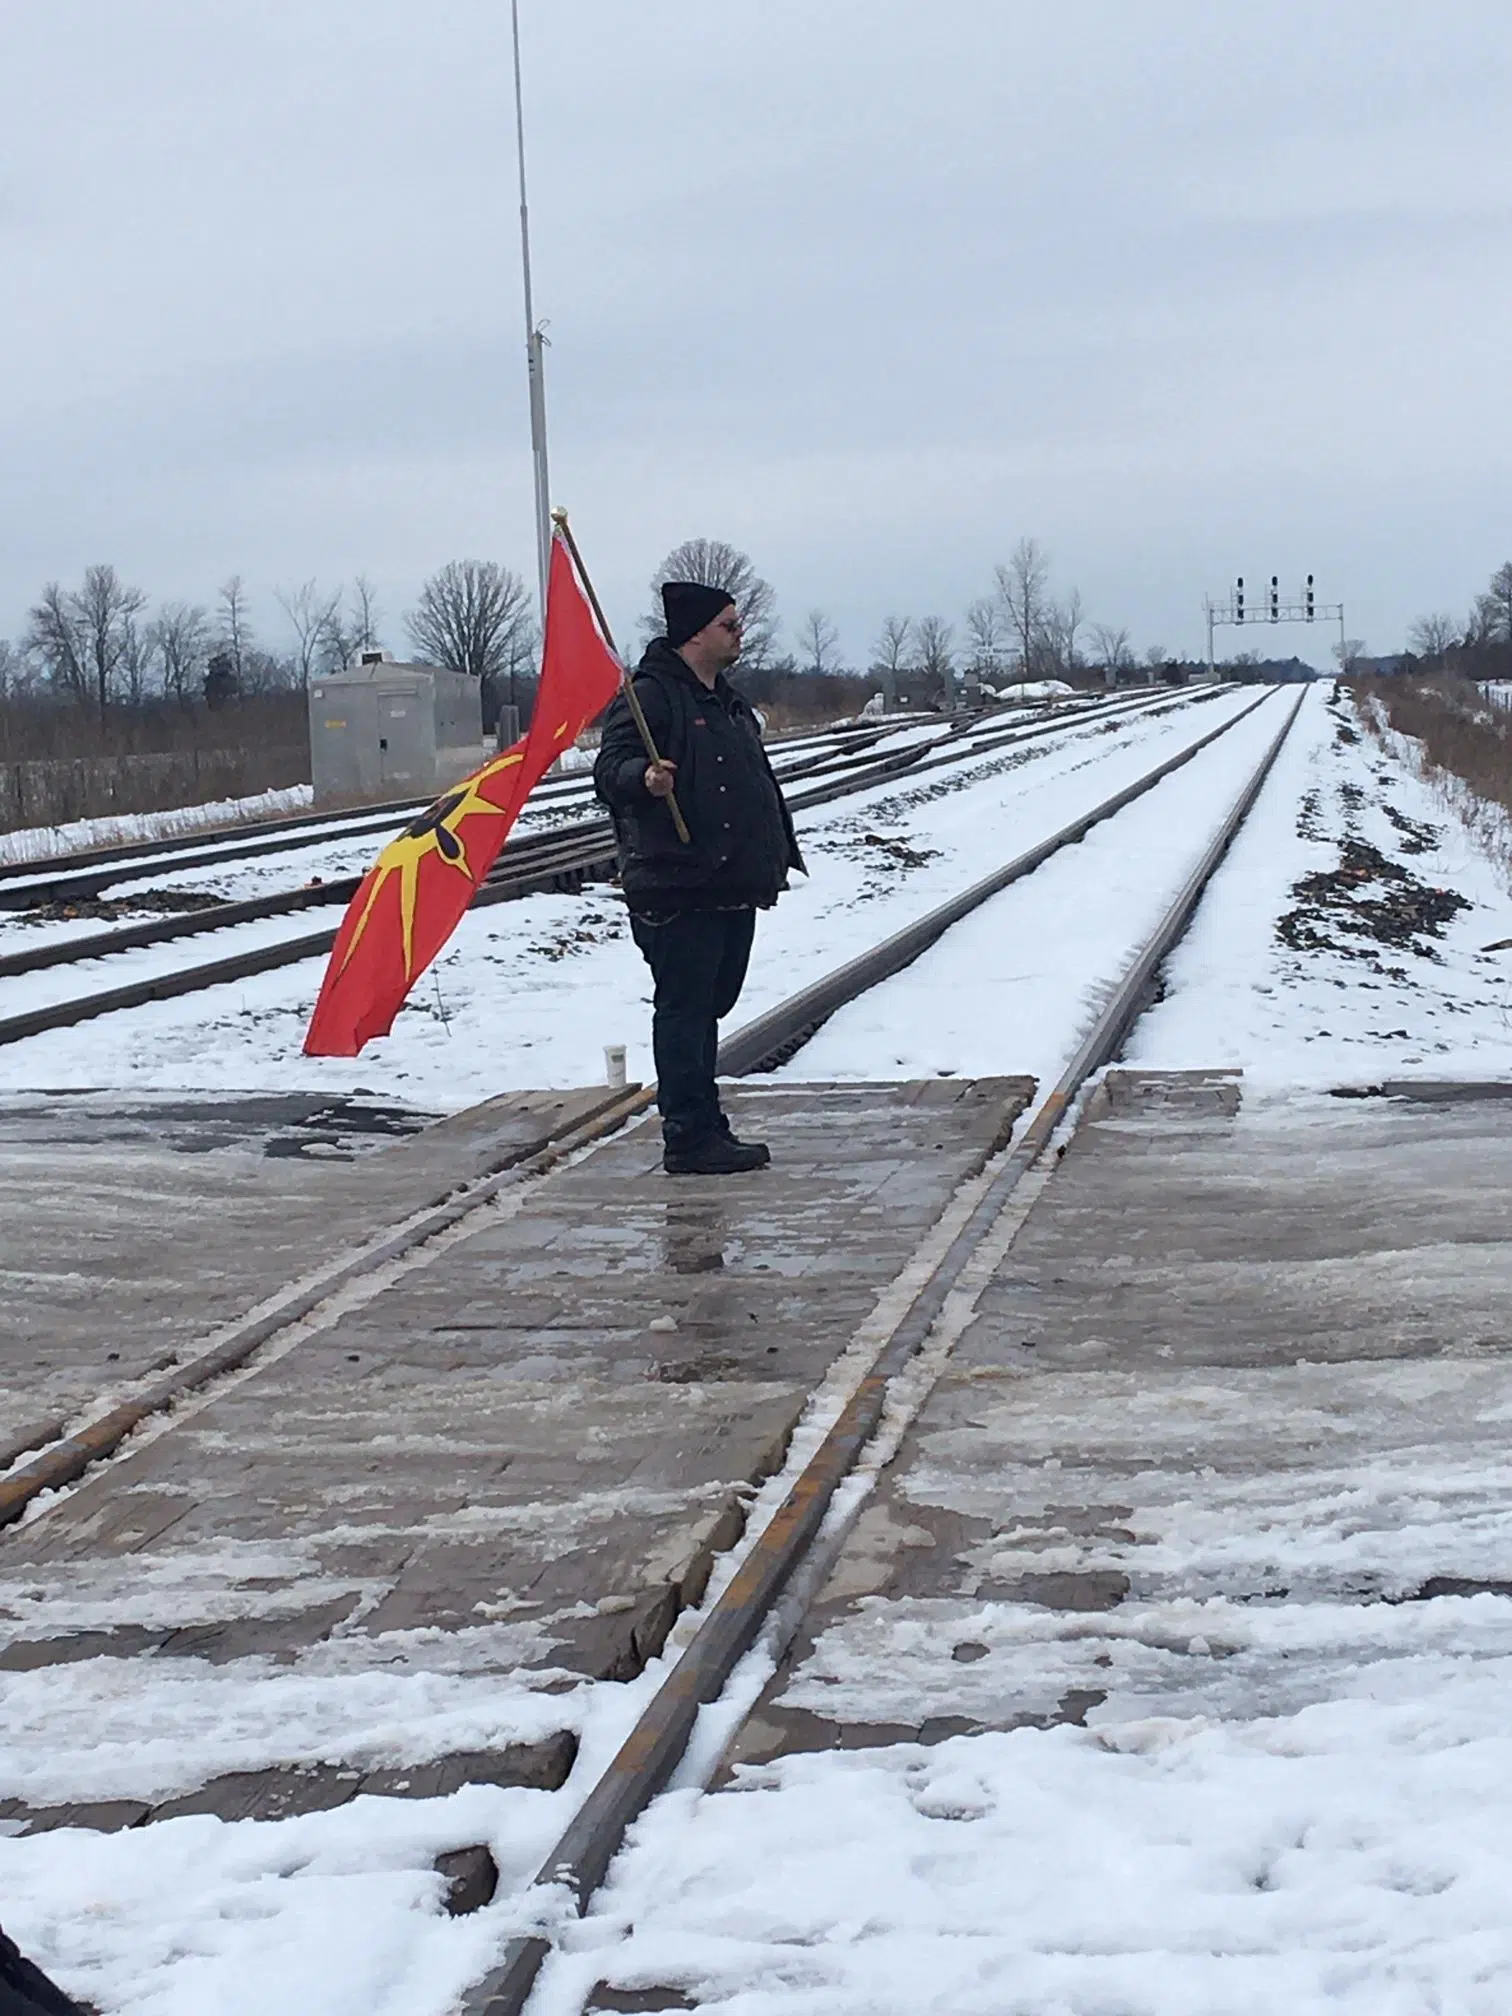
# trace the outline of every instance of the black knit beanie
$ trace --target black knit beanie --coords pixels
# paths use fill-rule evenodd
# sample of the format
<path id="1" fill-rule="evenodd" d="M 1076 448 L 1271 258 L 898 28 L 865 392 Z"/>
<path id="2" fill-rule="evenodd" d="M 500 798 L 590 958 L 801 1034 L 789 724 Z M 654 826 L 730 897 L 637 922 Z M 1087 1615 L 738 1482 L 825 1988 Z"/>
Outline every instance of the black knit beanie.
<path id="1" fill-rule="evenodd" d="M 698 582 L 670 581 L 662 585 L 661 594 L 665 616 L 667 641 L 672 647 L 677 648 L 708 625 L 725 608 L 734 606 L 734 598 L 726 591 Z"/>

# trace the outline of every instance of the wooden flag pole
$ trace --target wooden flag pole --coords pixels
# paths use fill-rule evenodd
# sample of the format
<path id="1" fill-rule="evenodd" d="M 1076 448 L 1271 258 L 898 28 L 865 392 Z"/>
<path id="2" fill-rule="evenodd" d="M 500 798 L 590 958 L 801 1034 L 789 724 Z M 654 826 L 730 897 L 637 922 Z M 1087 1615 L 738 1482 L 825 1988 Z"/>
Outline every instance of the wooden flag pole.
<path id="1" fill-rule="evenodd" d="M 551 510 L 551 519 L 563 536 L 575 568 L 605 641 L 620 663 L 622 690 L 650 761 L 658 765 L 662 761 L 631 678 L 615 645 L 612 634 L 569 525 L 567 511 L 559 506 Z M 691 844 L 691 835 L 680 809 L 674 792 L 668 795 L 667 801 L 677 835 L 684 844 Z"/>

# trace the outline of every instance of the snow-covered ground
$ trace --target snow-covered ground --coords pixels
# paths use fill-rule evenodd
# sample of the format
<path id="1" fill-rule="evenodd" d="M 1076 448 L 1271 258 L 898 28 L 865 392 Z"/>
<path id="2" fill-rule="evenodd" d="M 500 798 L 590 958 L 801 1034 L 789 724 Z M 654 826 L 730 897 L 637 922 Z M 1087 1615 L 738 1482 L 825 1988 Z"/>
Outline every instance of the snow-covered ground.
<path id="1" fill-rule="evenodd" d="M 632 1076 L 649 1076 L 648 981 L 616 895 L 591 889 L 579 896 L 542 895 L 469 913 L 437 965 L 419 983 L 390 1036 L 351 1061 L 304 1058 L 299 1050 L 324 963 L 315 959 L 213 990 L 61 1030 L 0 1049 L 0 1087 L 246 1090 L 297 1088 L 382 1093 L 433 1111 L 459 1108 L 508 1088 L 582 1085 L 602 1078 L 604 1045 L 626 1044 Z M 1111 725 L 1090 721 L 949 770 L 874 788 L 799 817 L 810 870 L 760 923 L 757 954 L 739 1014 L 753 1016 L 911 920 L 1254 701 L 1254 693 L 1228 693 L 1195 705 L 1180 696 Z M 118 954 L 81 968 L 52 969 L 5 983 L 6 1012 L 11 1013 L 213 957 L 214 936 Z M 335 917 L 315 910 L 266 921 L 253 929 L 259 941 L 296 937 Z M 26 943 L 17 924 L 3 942 Z"/>
<path id="2" fill-rule="evenodd" d="M 1166 974 L 1165 999 L 1136 1026 L 1129 1059 L 1168 1068 L 1240 1064 L 1253 1084 L 1326 1085 L 1408 1074 L 1499 1075 L 1512 1055 L 1507 953 L 1481 950 L 1512 933 L 1505 869 L 1395 751 L 1359 731 L 1321 685 L 1310 690 L 1270 780 Z M 323 964 L 318 960 L 0 1050 L 0 1086 L 237 1090 L 294 1087 L 379 1092 L 432 1110 L 453 1109 L 511 1087 L 580 1085 L 601 1076 L 604 1045 L 625 1043 L 633 1077 L 650 1075 L 647 979 L 613 892 L 591 889 L 578 896 L 543 895 L 470 914 L 387 1038 L 353 1062 L 303 1059 L 299 1045 Z M 838 1014 L 786 1068 L 790 1079 L 1030 1072 L 1052 1079 L 1281 720 L 1281 696 L 1133 806 L 984 907 L 903 974 Z M 1195 706 L 1179 701 L 1110 731 L 1093 722 L 913 784 L 883 785 L 799 819 L 811 871 L 760 921 L 756 957 L 737 1020 L 752 1017 L 926 911 L 1254 699 L 1240 690 Z M 7 983 L 10 1013 L 214 956 L 207 936 Z M 1341 842 L 1373 850 L 1387 877 L 1348 883 L 1278 939 L 1304 876 L 1338 877 Z M 334 924 L 337 912 L 316 909 L 241 929 L 236 943 L 275 942 Z M 1465 903 L 1436 933 L 1410 928 L 1417 889 L 1449 888 Z M 1355 909 L 1406 901 L 1397 942 L 1355 931 Z M 100 928 L 80 919 L 0 928 L 5 946 Z M 288 870 L 276 856 L 241 866 L 233 894 L 284 884 Z M 357 871 L 372 857 L 370 840 L 328 846 L 324 872 Z"/>
<path id="3" fill-rule="evenodd" d="M 1512 1935 L 1505 1931 L 1512 1746 L 1505 1733 L 1512 1641 L 1501 1598 L 1229 1617 L 1210 1712 L 789 1759 L 715 1800 L 678 1790 L 651 1809 L 596 1916 L 569 1933 L 532 2016 L 569 2016 L 603 1967 L 625 1987 L 680 1981 L 732 2016 L 1409 2016 L 1501 2016 L 1512 1990 Z M 1262 1094 L 1409 1075 L 1508 1075 L 1507 953 L 1480 949 L 1512 933 L 1506 872 L 1393 748 L 1371 740 L 1318 686 L 1129 1050 L 1130 1060 L 1166 1068 L 1236 1063 Z M 0 1916 L 75 1991 L 128 2016 L 259 2016 L 279 2001 L 326 2016 L 448 2016 L 463 1986 L 497 1957 L 509 1905 L 456 1921 L 441 1916 L 431 1856 L 464 1840 L 492 1843 L 509 1890 L 543 1854 L 648 1687 L 656 1666 L 633 1686 L 584 1693 L 579 1771 L 561 1794 L 471 1788 L 445 1801 L 368 1801 L 278 1825 L 185 1819 L 122 1834 L 0 1838 Z M 0 1086 L 371 1089 L 439 1110 L 511 1087 L 596 1079 L 605 1042 L 627 1042 L 634 1075 L 648 1074 L 646 979 L 613 897 L 592 891 L 473 913 L 386 1043 L 350 1065 L 298 1055 L 320 962 L 0 1050 Z M 787 1068 L 787 1078 L 1057 1070 L 1291 703 L 1286 694 L 1028 882 L 1005 892 L 901 977 L 835 1018 Z M 1104 732 L 1094 727 L 816 811 L 802 822 L 811 871 L 763 922 L 740 1019 L 753 1016 L 1029 845 L 1254 699 L 1239 692 Z M 223 1672 L 187 1740 L 166 1666 L 156 1696 L 109 1699 L 108 1661 L 2 1677 L 10 1755 L 32 1796 L 62 1799 L 110 1783 L 152 1792 L 271 1754 L 413 1754 L 417 1729 L 445 1748 L 529 1731 L 532 1698 L 475 1675 Z M 1494 1570 L 1510 1538 L 1503 1475 L 1493 1466 L 1403 1506 L 1392 1539 L 1403 1560 L 1445 1525 L 1468 1531 Z M 1193 1546 L 1256 1544 L 1282 1573 L 1359 1543 L 1343 1502 L 1327 1525 L 1313 1502 L 1198 1532 Z M 1328 1634 L 1338 1689 L 1263 1720 L 1230 1719 L 1236 1658 L 1314 1656 Z M 97 1741 L 90 1786 L 68 1779 L 64 1724 Z M 47 996 L 14 982 L 7 1013 Z M 1086 1654 L 1111 1628 L 1089 1618 Z"/>
<path id="4" fill-rule="evenodd" d="M 256 852 L 262 837 L 255 833 L 207 836 L 217 847 L 217 859 L 197 867 L 178 868 L 174 856 L 143 855 L 138 865 L 125 856 L 120 868 L 140 867 L 140 873 L 111 883 L 108 894 L 123 923 L 156 914 L 153 897 L 164 889 L 213 902 L 243 902 L 313 881 L 334 881 L 363 874 L 397 826 L 395 821 L 355 811 L 350 820 L 364 830 L 334 832 L 324 824 L 290 827 L 279 837 L 288 844 L 271 853 Z M 84 822 L 77 828 L 44 829 L 0 839 L 45 842 L 53 833 L 75 833 L 73 845 L 129 843 L 154 838 L 151 821 L 187 821 L 183 828 L 169 823 L 161 837 L 192 836 L 201 828 L 218 822 L 226 807 L 209 805 L 178 813 L 143 815 L 138 820 Z M 527 803 L 516 824 L 521 833 L 545 831 L 602 812 L 580 767 L 578 774 L 548 778 Z M 95 915 L 35 917 L 21 910 L 0 910 L 0 952 L 91 934 L 110 926 Z M 944 731 L 939 719 L 906 720 L 868 747 L 871 754 L 899 751 L 940 740 Z M 779 773 L 826 754 L 842 755 L 830 733 L 782 744 L 773 752 Z M 1005 708 L 960 740 L 964 747 L 1036 713 Z M 47 879 L 42 869 L 7 881 L 10 893 Z M 309 804 L 309 787 L 299 787 L 291 796 L 291 812 Z M 134 829 L 111 837 L 117 825 Z M 20 852 L 17 860 L 42 859 Z"/>
<path id="5" fill-rule="evenodd" d="M 1193 928 L 1168 963 L 1165 999 L 1137 1024 L 1127 1050 L 1130 1061 L 1160 1068 L 1238 1065 L 1251 1085 L 1320 1086 L 1358 1084 L 1405 1076 L 1498 1077 L 1512 1072 L 1512 954 L 1482 948 L 1512 935 L 1512 902 L 1506 872 L 1449 805 L 1417 778 L 1402 743 L 1386 746 L 1361 730 L 1347 701 L 1330 705 L 1322 684 L 1313 689 L 1271 779 L 1212 885 Z M 1437 935 L 1384 922 L 1385 939 L 1354 929 L 1362 905 L 1400 903 L 1405 927 L 1413 920 L 1413 887 L 1372 873 L 1369 853 L 1354 856 L 1360 880 L 1324 897 L 1323 909 L 1294 893 L 1303 877 L 1337 875 L 1343 842 L 1373 850 L 1388 867 L 1465 902 Z M 1278 940 L 1277 922 L 1291 914 L 1299 949 Z"/>
<path id="6" fill-rule="evenodd" d="M 169 811 L 104 817 L 0 833 L 0 863 L 43 861 L 77 850 L 120 846 L 196 833 L 219 826 L 296 815 L 312 805 L 312 786 L 297 785 L 236 799 L 214 801 Z"/>
<path id="7" fill-rule="evenodd" d="M 1503 1901 L 1512 1870 L 1512 1745 L 1504 1731 L 1512 1658 L 1457 1659 L 1449 1648 L 1366 1669 L 1339 1697 L 1291 1715 L 1254 1720 L 1156 1719 L 1101 1734 L 1070 1728 L 953 1738 L 925 1751 L 909 1746 L 793 1757 L 713 1800 L 675 1793 L 653 1807 L 600 1910 L 538 2004 L 539 2016 L 566 2016 L 605 1965 L 618 1985 L 696 1985 L 698 2007 L 745 2016 L 1253 2016 L 1502 2016 L 1512 1992 L 1512 1946 Z"/>

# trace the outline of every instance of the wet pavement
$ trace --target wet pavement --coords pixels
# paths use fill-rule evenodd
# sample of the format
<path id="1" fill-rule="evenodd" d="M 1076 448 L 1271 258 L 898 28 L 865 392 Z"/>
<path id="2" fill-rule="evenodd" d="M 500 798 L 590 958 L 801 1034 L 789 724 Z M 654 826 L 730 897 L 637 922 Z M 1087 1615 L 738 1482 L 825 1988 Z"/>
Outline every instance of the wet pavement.
<path id="1" fill-rule="evenodd" d="M 980 1301 L 977 1314 L 850 1535 L 791 1655 L 740 1736 L 733 1761 L 1065 1721 L 1099 1727 L 1159 1716 L 1274 1714 L 1327 1698 L 1378 1659 L 1429 1651 L 1493 1657 L 1506 1652 L 1502 1606 L 1475 1598 L 1512 1592 L 1512 1468 L 1505 1437 L 1512 1406 L 1512 1112 L 1505 1085 L 1394 1087 L 1397 1096 L 1245 1100 L 1236 1074 L 1113 1073 Z"/>
<path id="2" fill-rule="evenodd" d="M 9 1094 L 0 1102 L 0 1467 L 40 1422 L 88 1406 L 103 1393 L 176 1362 L 219 1325 L 454 1187 L 530 1151 L 610 1095 L 600 1088 L 579 1094 L 509 1095 L 445 1120 L 378 1101 L 307 1094 L 142 1098 L 110 1093 Z"/>
<path id="3" fill-rule="evenodd" d="M 774 1167 L 734 1180 L 664 1178 L 655 1122 L 641 1121 L 520 1191 L 503 1193 L 450 1237 L 399 1266 L 386 1286 L 187 1406 L 28 1525 L 0 1536 L 0 1668 L 29 1669 L 103 1656 L 145 1669 L 167 1658 L 195 1665 L 512 1674 L 546 1689 L 635 1674 L 704 1584 L 715 1552 L 739 1536 L 750 1490 L 779 1463 L 812 1388 L 866 1320 L 961 1182 L 1003 1141 L 1030 1088 L 1024 1080 L 736 1090 L 730 1103 L 737 1130 L 771 1141 Z M 57 1159 L 75 1172 L 74 1208 L 92 1182 L 134 1201 L 127 1232 L 89 1248 L 77 1309 L 53 1288 L 55 1390 L 85 1391 L 98 1366 L 87 1352 L 109 1330 L 143 1362 L 301 1259 L 401 1203 L 543 1123 L 527 1098 L 391 1141 L 353 1126 L 352 1159 L 335 1162 L 268 1152 L 311 1120 L 305 1111 L 159 1109 L 156 1129 L 140 1113 L 14 1118 L 0 1167 Z M 214 1811 L 283 1811 L 351 1796 L 362 1776 L 333 1759 L 326 1768 L 196 1794 Z M 49 1324 L 31 1313 L 5 1346 L 17 1387 Z M 546 1782 L 562 1760 L 557 1756 L 516 1759 L 516 1782 Z"/>

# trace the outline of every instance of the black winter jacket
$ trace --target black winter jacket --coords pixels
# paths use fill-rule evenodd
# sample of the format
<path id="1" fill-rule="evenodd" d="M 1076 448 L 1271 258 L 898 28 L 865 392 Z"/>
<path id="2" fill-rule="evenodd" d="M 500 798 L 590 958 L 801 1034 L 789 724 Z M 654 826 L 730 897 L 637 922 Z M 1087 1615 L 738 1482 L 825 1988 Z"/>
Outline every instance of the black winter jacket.
<path id="1" fill-rule="evenodd" d="M 754 711 L 721 674 L 712 690 L 702 684 L 664 637 L 652 641 L 634 676 L 634 686 L 659 754 L 676 764 L 676 799 L 692 838 L 687 844 L 678 839 L 667 802 L 653 798 L 643 782 L 649 758 L 624 695 L 617 697 L 606 714 L 594 776 L 596 794 L 610 809 L 616 830 L 622 883 L 630 908 L 643 911 L 773 905 L 791 870 L 804 868 L 790 816 L 766 756 Z"/>

